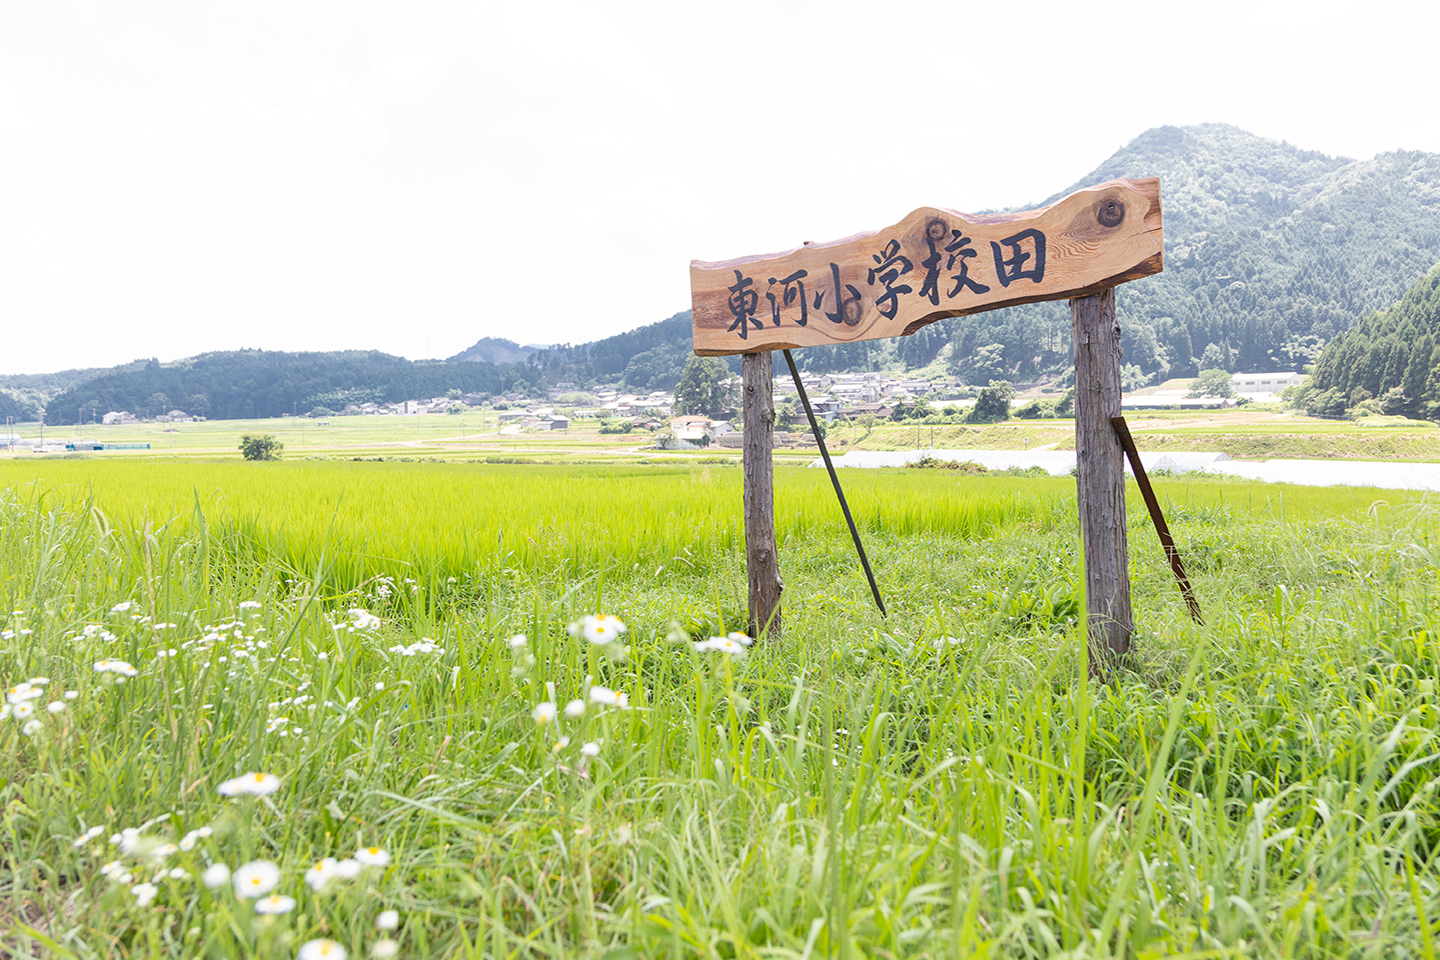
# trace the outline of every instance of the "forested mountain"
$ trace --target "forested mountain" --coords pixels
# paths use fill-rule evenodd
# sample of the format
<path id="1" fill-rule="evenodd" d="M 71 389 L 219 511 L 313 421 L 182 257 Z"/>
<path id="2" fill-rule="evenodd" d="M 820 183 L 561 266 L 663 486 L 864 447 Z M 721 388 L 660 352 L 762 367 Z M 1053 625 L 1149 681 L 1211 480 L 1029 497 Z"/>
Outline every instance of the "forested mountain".
<path id="1" fill-rule="evenodd" d="M 1399 302 L 1383 312 L 1376 312 L 1328 344 L 1316 364 L 1314 374 L 1298 399 L 1312 414 L 1337 417 L 1361 408 L 1392 415 L 1433 418 L 1440 416 L 1440 280 L 1440 267 L 1417 281 Z"/>
<path id="2" fill-rule="evenodd" d="M 1257 137 L 1227 125 L 1209 124 L 1190 128 L 1163 127 L 1146 132 L 1087 175 L 1042 203 L 1050 203 L 1081 187 L 1118 177 L 1160 176 L 1166 241 L 1165 272 L 1119 288 L 1119 308 L 1127 362 L 1151 377 L 1193 375 L 1199 366 L 1236 370 L 1299 369 L 1318 355 L 1319 347 L 1369 312 L 1391 305 L 1420 276 L 1440 261 L 1440 154 L 1394 151 L 1363 162 L 1338 159 Z M 1068 362 L 1068 311 L 1062 303 L 1037 305 L 951 321 L 950 337 L 962 345 L 961 355 L 974 355 L 988 343 L 1001 344 L 999 371 L 1024 376 L 1050 363 Z M 1035 345 L 1049 346 L 1063 339 L 1062 354 Z"/>
<path id="3" fill-rule="evenodd" d="M 1166 253 L 1164 273 L 1123 285 L 1118 292 L 1128 387 L 1221 366 L 1235 372 L 1301 368 L 1315 358 L 1324 344 L 1368 312 L 1392 304 L 1417 277 L 1440 261 L 1440 155 L 1395 151 L 1363 162 L 1336 158 L 1258 137 L 1224 124 L 1161 128 L 1143 133 L 1098 168 L 1035 206 L 1045 205 L 1083 187 L 1119 177 L 1161 177 Z M 898 349 L 913 362 L 922 361 L 949 342 L 952 368 L 975 382 L 994 377 L 1029 379 L 1048 370 L 1069 369 L 1070 323 L 1066 304 L 1047 302 L 935 323 L 927 341 Z"/>
<path id="4" fill-rule="evenodd" d="M 530 356 L 534 354 L 537 348 L 529 346 L 522 346 L 508 339 L 491 337 L 484 337 L 468 348 L 455 355 L 448 358 L 446 362 L 481 361 L 498 364 L 521 363 L 526 362 Z"/>
<path id="5" fill-rule="evenodd" d="M 127 410 L 139 416 L 151 416 L 177 408 L 191 414 L 220 419 L 277 416 L 324 406 L 337 409 L 350 402 L 388 402 L 445 395 L 450 390 L 496 393 L 516 389 L 532 390 L 541 382 L 538 368 L 526 365 L 499 366 L 484 362 L 416 362 L 375 351 L 304 353 L 246 350 L 209 353 L 173 363 L 148 362 L 135 369 L 110 372 L 74 387 L 52 399 L 46 409 L 47 421 L 53 424 L 75 423 L 78 417 L 88 422 L 111 410 Z"/>
<path id="6" fill-rule="evenodd" d="M 105 374 L 144 367 L 144 361 L 136 361 L 126 366 L 107 368 L 77 368 L 52 373 L 0 375 L 0 419 L 11 416 L 17 421 L 35 420 L 52 398 L 76 385 Z"/>
<path id="7" fill-rule="evenodd" d="M 547 381 L 621 382 L 629 389 L 637 391 L 669 390 L 674 388 L 688 359 L 692 356 L 692 336 L 691 313 L 687 309 L 665 320 L 643 326 L 621 334 L 579 345 L 559 344 L 536 350 L 528 361 L 543 371 Z M 738 373 L 738 359 L 732 359 L 731 367 Z"/>

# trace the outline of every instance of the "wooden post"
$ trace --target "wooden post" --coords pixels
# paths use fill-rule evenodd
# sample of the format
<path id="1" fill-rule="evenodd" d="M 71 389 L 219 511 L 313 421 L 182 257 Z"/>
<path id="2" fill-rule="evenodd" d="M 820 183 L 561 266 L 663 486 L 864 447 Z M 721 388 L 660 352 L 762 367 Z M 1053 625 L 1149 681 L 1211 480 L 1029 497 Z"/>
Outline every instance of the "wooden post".
<path id="1" fill-rule="evenodd" d="M 773 637 L 781 633 L 780 599 L 784 584 L 780 576 L 774 524 L 772 452 L 775 416 L 772 394 L 772 365 L 770 352 L 745 353 L 742 357 L 744 512 L 749 599 L 748 608 L 748 633 L 757 638 L 767 629 Z"/>
<path id="2" fill-rule="evenodd" d="M 1132 624 L 1126 528 L 1124 453 L 1110 419 L 1121 415 L 1121 357 L 1120 334 L 1113 286 L 1095 294 L 1071 299 L 1076 373 L 1074 403 L 1078 476 L 1078 498 L 1087 598 L 1087 630 L 1090 675 L 1101 676 L 1130 651 Z"/>

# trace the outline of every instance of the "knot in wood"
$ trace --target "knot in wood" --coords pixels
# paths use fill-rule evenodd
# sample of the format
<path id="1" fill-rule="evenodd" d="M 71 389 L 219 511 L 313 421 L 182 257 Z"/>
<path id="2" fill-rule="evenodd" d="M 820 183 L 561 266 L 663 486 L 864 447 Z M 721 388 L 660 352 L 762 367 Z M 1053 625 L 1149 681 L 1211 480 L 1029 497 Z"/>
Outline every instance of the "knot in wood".
<path id="1" fill-rule="evenodd" d="M 842 309 L 843 319 L 846 324 L 852 326 L 856 325 L 860 322 L 861 316 L 861 308 L 859 299 L 846 301 Z"/>
<path id="2" fill-rule="evenodd" d="M 1102 202 L 1096 212 L 1097 219 L 1100 224 L 1108 228 L 1113 228 L 1118 226 L 1123 222 L 1125 213 L 1124 204 L 1112 197 Z"/>
<path id="3" fill-rule="evenodd" d="M 927 224 L 925 230 L 926 235 L 929 240 L 938 242 L 946 237 L 949 229 L 947 222 L 939 218 L 932 218 Z"/>

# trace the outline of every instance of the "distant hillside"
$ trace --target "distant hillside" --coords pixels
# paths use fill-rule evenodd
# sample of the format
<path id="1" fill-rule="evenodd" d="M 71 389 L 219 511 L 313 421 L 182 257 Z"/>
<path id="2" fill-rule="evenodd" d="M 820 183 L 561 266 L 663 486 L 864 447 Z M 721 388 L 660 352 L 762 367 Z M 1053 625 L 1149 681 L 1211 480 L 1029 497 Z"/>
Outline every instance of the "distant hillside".
<path id="1" fill-rule="evenodd" d="M 526 361 L 543 371 L 549 382 L 573 381 L 589 383 L 596 380 L 621 382 L 631 389 L 646 391 L 675 388 L 688 357 L 692 355 L 690 311 L 686 310 L 667 319 L 599 340 L 580 344 L 559 344 L 546 347 L 520 348 L 531 351 Z M 483 340 L 450 360 L 467 359 L 474 355 L 476 348 L 489 342 L 506 344 L 510 341 Z"/>
<path id="2" fill-rule="evenodd" d="M 1336 417 L 1367 408 L 1378 413 L 1433 418 L 1440 416 L 1440 280 L 1440 267 L 1418 280 L 1400 301 L 1385 311 L 1373 313 L 1354 328 L 1329 343 L 1316 364 L 1314 374 L 1299 399 L 1311 413 Z"/>
<path id="3" fill-rule="evenodd" d="M 47 422 L 72 425 L 81 415 L 87 422 L 115 409 L 149 417 L 175 408 L 214 419 L 272 417 L 322 406 L 337 409 L 349 402 L 388 402 L 445 395 L 449 391 L 498 393 L 518 389 L 533 390 L 540 381 L 538 369 L 525 365 L 498 366 L 487 362 L 449 363 L 438 362 L 418 363 L 376 351 L 305 353 L 247 350 L 209 353 L 173 363 L 146 362 L 138 368 L 110 372 L 58 394 L 47 406 Z"/>
<path id="4" fill-rule="evenodd" d="M 1127 359 L 1149 375 L 1190 376 L 1207 351 L 1230 370 L 1299 369 L 1316 356 L 1321 345 L 1371 311 L 1391 305 L 1420 276 L 1440 261 L 1440 154 L 1394 151 L 1363 162 L 1336 158 L 1258 137 L 1224 124 L 1159 128 L 1142 134 L 1095 170 L 1044 202 L 1048 203 L 1084 186 L 1122 176 L 1160 175 L 1166 239 L 1165 273 L 1123 286 L 1118 293 Z M 1046 361 L 1035 359 L 1035 334 L 1070 326 L 1065 304 L 1047 304 L 1003 312 L 1015 316 L 996 323 L 995 340 L 1003 345 L 1004 366 L 1023 375 Z M 983 316 L 952 322 L 950 337 L 978 347 L 991 336 Z"/>
<path id="5" fill-rule="evenodd" d="M 471 362 L 478 361 L 499 364 L 525 363 L 536 351 L 536 347 L 522 346 L 508 339 L 484 337 L 468 348 L 453 356 L 447 358 L 447 362 Z"/>
<path id="6" fill-rule="evenodd" d="M 51 399 L 78 384 L 108 373 L 143 367 L 145 361 L 141 360 L 120 367 L 71 369 L 52 373 L 32 374 L 0 375 L 0 419 L 11 416 L 17 421 L 36 420 Z"/>

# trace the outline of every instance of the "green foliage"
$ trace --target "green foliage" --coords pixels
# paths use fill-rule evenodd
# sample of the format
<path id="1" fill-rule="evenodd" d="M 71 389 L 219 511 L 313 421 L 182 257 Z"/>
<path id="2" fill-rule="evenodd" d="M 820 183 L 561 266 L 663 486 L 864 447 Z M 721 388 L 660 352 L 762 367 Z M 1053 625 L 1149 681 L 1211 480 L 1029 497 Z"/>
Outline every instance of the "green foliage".
<path id="1" fill-rule="evenodd" d="M 992 380 L 989 385 L 981 389 L 967 416 L 967 421 L 973 423 L 995 423 L 1008 419 L 1010 415 L 1010 402 L 1016 395 L 1015 389 L 1008 381 Z"/>
<path id="2" fill-rule="evenodd" d="M 678 415 L 697 415 L 717 418 L 736 405 L 737 401 L 729 368 L 721 358 L 690 356 L 675 391 L 674 412 Z"/>
<path id="3" fill-rule="evenodd" d="M 1190 391 L 1188 396 L 1192 398 L 1207 397 L 1233 398 L 1235 394 L 1233 389 L 1231 373 L 1223 369 L 1209 369 L 1201 371 L 1200 375 L 1190 383 Z"/>
<path id="4" fill-rule="evenodd" d="M 627 434 L 631 433 L 634 427 L 634 421 L 627 419 L 615 421 L 608 421 L 600 426 L 599 433 L 603 435 L 614 435 Z"/>
<path id="5" fill-rule="evenodd" d="M 1046 400 L 1033 400 L 1014 410 L 1013 416 L 1019 419 L 1034 419 L 1047 418 L 1055 416 L 1055 402 Z"/>
<path id="6" fill-rule="evenodd" d="M 285 445 L 271 434 L 254 434 L 246 433 L 242 437 L 239 447 L 244 459 L 250 461 L 270 461 L 279 460 Z"/>
<path id="7" fill-rule="evenodd" d="M 1439 267 L 1417 281 L 1400 301 L 1384 311 L 1373 313 L 1355 328 L 1328 344 L 1315 363 L 1313 376 L 1294 401 L 1313 415 L 1337 416 L 1366 411 L 1411 417 L 1440 418 L 1440 277 Z M 1373 405 L 1365 406 L 1373 398 L 1380 398 Z"/>
<path id="8" fill-rule="evenodd" d="M 1436 576 L 1437 516 L 1420 497 L 1389 496 L 1392 508 L 1343 491 L 1194 482 L 1156 484 L 1208 616 L 1206 626 L 1189 624 L 1160 552 L 1133 541 L 1139 651 L 1134 669 L 1100 685 L 1085 680 L 1073 481 L 889 470 L 846 482 L 891 611 L 882 621 L 867 595 L 822 471 L 782 468 L 776 486 L 785 576 L 786 634 L 737 658 L 695 645 L 744 621 L 744 556 L 739 517 L 739 470 L 548 469 L 407 464 L 188 464 L 158 473 L 133 463 L 0 463 L 0 685 L 48 677 L 29 736 L 15 717 L 0 719 L 7 862 L 8 954 L 132 958 L 293 956 L 300 941 L 331 936 L 354 957 L 373 956 L 379 910 L 398 909 L 400 955 L 429 957 L 1074 956 L 1426 957 L 1432 944 L 1440 813 L 1434 757 L 1440 746 L 1440 580 Z M 296 910 L 267 919 L 231 891 L 195 882 L 209 863 L 275 862 Z M 375 845 L 391 862 L 312 892 L 303 877 L 314 863 Z M 132 891 L 160 869 L 145 841 L 119 850 L 105 836 L 146 823 L 145 839 L 173 844 L 148 907 Z M 566 625 L 602 610 L 626 622 L 625 650 L 576 638 Z M 226 798 L 217 786 L 249 770 L 279 776 L 273 794 Z M 126 680 L 93 666 L 115 658 L 135 665 Z M 120 885 L 99 872 L 112 859 L 136 876 Z M 599 686 L 626 694 L 629 709 L 601 705 Z"/>
<path id="9" fill-rule="evenodd" d="M 906 464 L 906 468 L 919 469 L 927 469 L 950 470 L 965 474 L 979 475 L 988 473 L 989 469 L 982 464 L 971 461 L 959 461 L 940 458 L 928 454 Z"/>
<path id="10" fill-rule="evenodd" d="M 97 411 L 121 410 L 152 415 L 168 411 L 171 399 L 203 395 L 208 401 L 208 417 L 215 419 L 273 417 L 319 406 L 338 410 L 347 404 L 371 401 L 396 402 L 407 399 L 440 396 L 452 388 L 497 393 L 509 390 L 532 391 L 540 384 L 540 372 L 528 366 L 499 367 L 488 363 L 417 363 L 376 351 L 307 353 L 248 350 L 205 354 L 167 365 L 152 360 L 139 367 L 110 372 L 74 386 L 54 397 L 47 407 L 47 421 L 58 424 L 75 423 L 79 407 Z"/>

